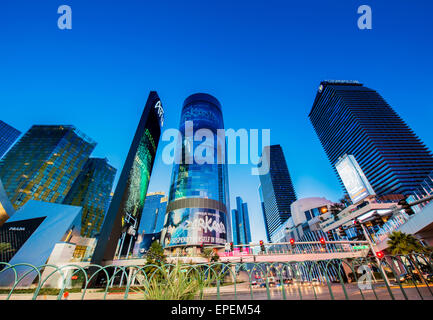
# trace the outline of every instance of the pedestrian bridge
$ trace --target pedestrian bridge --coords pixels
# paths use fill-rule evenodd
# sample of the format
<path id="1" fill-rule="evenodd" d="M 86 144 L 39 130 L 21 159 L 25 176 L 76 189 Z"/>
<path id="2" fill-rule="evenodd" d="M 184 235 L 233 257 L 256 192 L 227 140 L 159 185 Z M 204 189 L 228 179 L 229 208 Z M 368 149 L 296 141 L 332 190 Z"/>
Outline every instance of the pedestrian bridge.
<path id="1" fill-rule="evenodd" d="M 349 259 L 366 257 L 370 249 L 367 241 L 326 241 L 326 245 L 319 242 L 310 241 L 312 242 L 295 242 L 294 244 L 286 243 L 275 243 L 265 244 L 266 248 L 266 252 L 260 252 L 258 244 L 250 244 L 247 248 L 243 248 L 243 251 L 239 250 L 223 252 L 218 252 L 220 262 L 228 263 L 243 262 L 288 262 L 315 261 L 335 259 Z M 209 262 L 207 258 L 199 254 L 193 255 L 169 254 L 166 262 L 173 263 L 179 262 L 183 263 L 196 264 Z M 137 266 L 146 264 L 146 258 L 135 258 L 134 257 L 105 261 L 104 265 L 128 266 L 133 265 Z"/>
<path id="2" fill-rule="evenodd" d="M 433 201 L 431 201 L 417 213 L 411 216 L 407 216 L 406 214 L 400 214 L 396 215 L 387 221 L 381 229 L 381 230 L 374 235 L 375 251 L 381 251 L 386 250 L 388 246 L 388 236 L 394 231 L 400 231 L 404 233 L 416 235 L 415 236 L 422 239 L 428 243 L 433 243 Z"/>

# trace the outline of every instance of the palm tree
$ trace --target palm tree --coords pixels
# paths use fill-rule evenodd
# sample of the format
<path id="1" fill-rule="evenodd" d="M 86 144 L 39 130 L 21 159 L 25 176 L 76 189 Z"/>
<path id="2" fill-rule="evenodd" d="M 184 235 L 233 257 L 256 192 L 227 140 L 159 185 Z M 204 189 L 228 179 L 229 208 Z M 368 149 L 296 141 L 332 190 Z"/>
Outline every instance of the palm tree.
<path id="1" fill-rule="evenodd" d="M 406 234 L 400 231 L 395 231 L 389 235 L 387 243 L 389 245 L 389 249 L 394 256 L 399 254 L 403 255 L 407 255 L 415 253 L 424 253 L 429 250 L 421 244 L 417 238 L 410 234 Z"/>
<path id="2" fill-rule="evenodd" d="M 407 234 L 400 231 L 395 231 L 388 236 L 389 240 L 387 242 L 389 249 L 393 255 L 408 255 L 409 260 L 410 264 L 414 267 L 415 271 L 419 277 L 420 282 L 422 278 L 422 274 L 418 266 L 417 258 L 413 255 L 416 253 L 425 253 L 429 251 L 429 248 L 424 247 L 412 234 Z"/>

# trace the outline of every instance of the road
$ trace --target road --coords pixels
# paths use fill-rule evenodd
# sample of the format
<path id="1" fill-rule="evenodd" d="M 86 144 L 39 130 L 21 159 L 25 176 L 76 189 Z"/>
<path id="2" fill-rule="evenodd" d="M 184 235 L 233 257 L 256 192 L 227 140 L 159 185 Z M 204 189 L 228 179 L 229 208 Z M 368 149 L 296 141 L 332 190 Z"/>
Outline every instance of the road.
<path id="1" fill-rule="evenodd" d="M 331 300 L 331 296 L 327 285 L 320 285 L 316 286 L 306 285 L 289 285 L 285 287 L 286 300 L 315 300 L 314 290 L 318 300 Z M 253 297 L 252 299 L 250 289 L 247 283 L 241 283 L 236 286 L 236 297 L 234 293 L 234 285 L 224 286 L 220 287 L 220 300 L 268 300 L 266 288 L 253 288 Z M 426 286 L 418 286 L 419 294 L 414 286 L 407 286 L 404 290 L 409 300 L 433 300 L 433 296 Z M 390 294 L 384 284 L 376 284 L 374 287 L 377 297 L 372 290 L 363 290 L 364 299 L 369 300 L 391 300 Z M 346 292 L 349 300 L 363 300 L 360 291 L 355 284 L 345 284 Z M 346 298 L 341 284 L 331 284 L 331 290 L 335 300 L 345 300 Z M 104 293 L 97 290 L 89 290 L 85 296 L 85 300 L 100 300 L 104 298 Z M 273 287 L 269 289 L 269 296 L 271 300 L 279 300 L 283 299 L 282 291 L 281 287 Z M 203 300 L 217 300 L 216 288 L 205 288 Z M 396 300 L 404 300 L 405 298 L 401 290 L 398 286 L 392 286 L 391 290 Z M 30 300 L 33 296 L 30 294 L 13 294 L 10 300 Z M 106 297 L 107 300 L 122 300 L 124 297 L 124 293 L 109 293 Z M 67 300 L 80 300 L 83 293 L 70 293 Z M 57 297 L 53 295 L 40 295 L 36 300 L 55 300 Z M 142 299 L 142 295 L 137 293 L 131 292 L 128 298 L 130 300 L 137 300 Z M 0 300 L 5 300 L 8 295 L 0 294 Z M 432 285 L 431 290 L 433 291 Z"/>

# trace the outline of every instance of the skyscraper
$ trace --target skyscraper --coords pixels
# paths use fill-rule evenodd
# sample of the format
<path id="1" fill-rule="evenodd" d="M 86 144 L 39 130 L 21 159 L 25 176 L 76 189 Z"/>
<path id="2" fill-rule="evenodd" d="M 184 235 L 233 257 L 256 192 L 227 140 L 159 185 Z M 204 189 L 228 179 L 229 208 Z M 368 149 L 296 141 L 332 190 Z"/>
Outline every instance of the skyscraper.
<path id="1" fill-rule="evenodd" d="M 148 250 L 153 241 L 159 240 L 164 223 L 168 197 L 162 192 L 155 192 L 147 194 L 138 230 L 138 236 L 134 246 L 133 252 L 134 256 L 142 257 L 144 253 Z"/>
<path id="2" fill-rule="evenodd" d="M 164 192 L 155 192 L 147 194 L 145 201 L 140 223 L 139 224 L 138 233 L 153 233 L 161 231 L 163 227 L 168 198 L 165 196 Z"/>
<path id="3" fill-rule="evenodd" d="M 263 197 L 263 193 L 261 184 L 260 184 L 258 189 L 261 206 L 264 223 L 265 230 L 266 236 L 266 240 L 267 242 L 271 242 L 271 241 L 268 224 L 267 225 L 267 220 L 266 215 L 264 201 Z"/>
<path id="4" fill-rule="evenodd" d="M 180 131 L 182 135 L 182 142 L 178 150 L 181 155 L 181 163 L 174 164 L 168 202 L 166 222 L 161 237 L 164 247 L 183 246 L 193 246 L 223 244 L 230 238 L 229 217 L 229 201 L 227 171 L 225 159 L 225 149 L 221 147 L 223 142 L 217 135 L 217 129 L 224 129 L 221 105 L 217 99 L 210 95 L 202 93 L 190 95 L 183 103 L 180 125 Z M 207 133 L 211 132 L 211 137 L 202 142 L 197 141 L 192 135 L 205 128 Z M 207 159 L 201 159 L 204 143 L 207 147 L 206 152 Z"/>
<path id="5" fill-rule="evenodd" d="M 0 160 L 2 157 L 19 136 L 21 132 L 4 122 L 0 120 Z"/>
<path id="6" fill-rule="evenodd" d="M 346 154 L 350 154 L 354 156 L 377 196 L 392 194 L 408 194 L 415 189 L 427 176 L 433 169 L 433 157 L 431 153 L 409 127 L 376 91 L 366 87 L 356 81 L 323 81 L 320 85 L 312 108 L 309 117 L 329 160 L 334 168 L 339 158 Z"/>
<path id="7" fill-rule="evenodd" d="M 81 235 L 87 237 L 93 237 L 99 233 L 105 214 L 107 208 L 112 187 L 116 172 L 115 168 L 108 164 L 108 160 L 103 158 L 89 158 L 62 203 L 83 207 L 82 218 Z"/>
<path id="8" fill-rule="evenodd" d="M 122 255 L 129 254 L 133 247 L 139 221 L 140 221 L 151 174 L 160 137 L 164 119 L 164 111 L 158 95 L 155 91 L 151 91 L 149 95 L 132 142 L 107 213 L 100 234 L 92 259 L 92 263 L 100 263 L 104 260 L 110 260 L 114 258 L 117 249 L 117 254 Z"/>
<path id="9" fill-rule="evenodd" d="M 62 203 L 72 184 L 77 177 L 94 148 L 97 144 L 71 125 L 33 125 L 24 135 L 9 151 L 0 162 L 0 177 L 8 196 L 15 208 L 19 208 L 31 199 L 40 200 L 47 202 Z"/>
<path id="10" fill-rule="evenodd" d="M 248 204 L 243 202 L 241 197 L 236 197 L 237 208 L 232 210 L 232 221 L 233 239 L 234 245 L 247 244 L 251 243 L 251 236 L 249 216 L 248 211 Z"/>
<path id="11" fill-rule="evenodd" d="M 269 154 L 269 171 L 266 175 L 259 175 L 262 189 L 262 195 L 264 206 L 265 218 L 267 229 L 267 235 L 271 238 L 273 234 L 281 224 L 282 225 L 291 215 L 291 203 L 297 200 L 282 148 L 280 145 L 272 145 L 264 148 L 262 155 Z"/>

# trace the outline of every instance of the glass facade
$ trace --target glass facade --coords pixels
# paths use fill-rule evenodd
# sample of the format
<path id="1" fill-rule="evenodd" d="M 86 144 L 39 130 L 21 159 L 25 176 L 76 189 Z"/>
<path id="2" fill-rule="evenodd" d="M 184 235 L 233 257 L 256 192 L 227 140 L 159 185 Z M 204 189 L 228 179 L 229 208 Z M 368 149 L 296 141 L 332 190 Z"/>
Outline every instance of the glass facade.
<path id="1" fill-rule="evenodd" d="M 250 224 L 248 210 L 248 205 L 242 201 L 241 197 L 236 197 L 237 209 L 232 210 L 232 219 L 233 241 L 234 245 L 249 244 L 251 240 Z"/>
<path id="2" fill-rule="evenodd" d="M 224 128 L 221 106 L 217 99 L 207 94 L 195 94 L 190 96 L 185 100 L 182 111 L 180 125 L 180 131 L 182 135 L 182 142 L 177 151 L 181 156 L 181 163 L 174 165 L 169 195 L 169 200 L 164 228 L 162 234 L 163 245 L 167 247 L 179 245 L 224 244 L 229 238 L 228 233 L 229 229 L 228 212 L 228 189 L 227 168 L 223 161 L 217 161 L 223 156 L 220 148 L 221 144 L 217 136 L 217 130 Z M 201 129 L 206 129 L 212 131 L 212 137 L 201 142 L 196 141 L 186 133 L 190 124 L 194 134 Z M 213 163 L 197 161 L 195 154 L 202 149 L 204 143 L 207 147 L 206 151 L 213 150 L 211 157 Z"/>
<path id="3" fill-rule="evenodd" d="M 346 154 L 350 154 L 354 156 L 375 192 L 379 196 L 391 194 L 411 194 L 433 169 L 433 157 L 430 151 L 399 116 L 377 92 L 357 82 L 349 81 L 325 81 L 320 84 L 309 118 L 329 159 L 334 168 L 339 158 Z"/>
<path id="4" fill-rule="evenodd" d="M 139 234 L 136 242 L 134 247 L 134 251 L 133 255 L 139 258 L 143 258 L 153 242 L 155 241 L 159 241 L 161 235 L 161 231 L 156 233 L 141 233 Z"/>
<path id="5" fill-rule="evenodd" d="M 4 157 L 3 156 L 11 146 L 14 143 L 21 133 L 21 132 L 4 122 L 0 120 L 0 158 Z"/>
<path id="6" fill-rule="evenodd" d="M 92 260 L 93 263 L 101 263 L 102 260 L 109 260 L 113 259 L 115 255 L 130 255 L 136 239 L 138 225 L 140 221 L 145 201 L 150 178 L 161 133 L 161 129 L 163 122 L 164 112 L 158 95 L 155 91 L 151 91 L 148 98 L 132 142 L 113 196 L 101 230 L 100 235 Z"/>
<path id="7" fill-rule="evenodd" d="M 81 235 L 85 237 L 95 237 L 100 231 L 105 215 L 107 209 L 111 191 L 116 172 L 115 168 L 108 164 L 108 160 L 103 158 L 89 158 L 83 168 L 79 175 L 73 184 L 63 203 L 83 207 L 82 218 Z"/>
<path id="8" fill-rule="evenodd" d="M 160 232 L 163 227 L 167 205 L 167 198 L 163 192 L 156 192 L 147 194 L 141 218 L 139 225 L 138 232 L 139 234 L 143 234 Z"/>
<path id="9" fill-rule="evenodd" d="M 261 206 L 264 223 L 266 238 L 267 242 L 271 242 L 271 240 L 269 232 L 269 228 L 267 222 L 265 207 L 263 196 L 262 186 L 260 184 L 258 189 Z"/>
<path id="10" fill-rule="evenodd" d="M 264 148 L 263 153 L 264 154 L 268 153 L 270 157 L 269 172 L 265 175 L 260 175 L 262 197 L 265 210 L 264 209 L 267 232 L 268 237 L 271 238 L 278 228 L 280 226 L 291 216 L 291 209 L 290 205 L 297 200 L 283 151 L 280 145 L 272 145 Z"/>
<path id="11" fill-rule="evenodd" d="M 66 195 L 95 147 L 96 143 L 72 126 L 60 125 L 36 125 L 31 127 L 0 161 L 0 176 L 9 199 L 15 208 L 23 206 L 28 200 L 32 199 L 55 203 L 62 203 Z"/>

